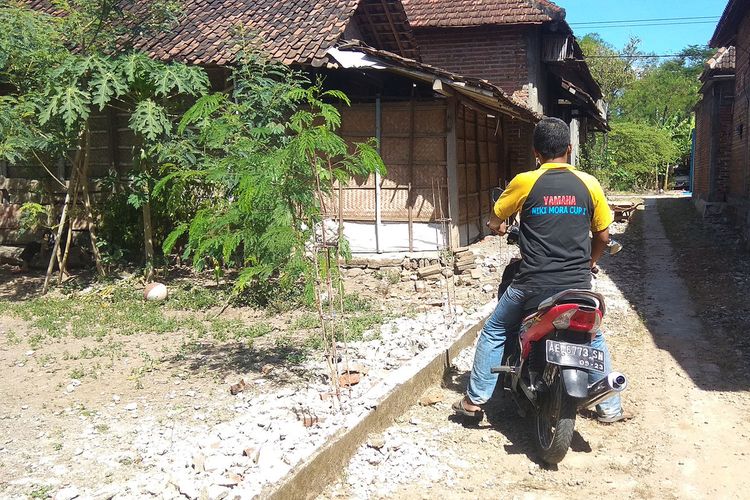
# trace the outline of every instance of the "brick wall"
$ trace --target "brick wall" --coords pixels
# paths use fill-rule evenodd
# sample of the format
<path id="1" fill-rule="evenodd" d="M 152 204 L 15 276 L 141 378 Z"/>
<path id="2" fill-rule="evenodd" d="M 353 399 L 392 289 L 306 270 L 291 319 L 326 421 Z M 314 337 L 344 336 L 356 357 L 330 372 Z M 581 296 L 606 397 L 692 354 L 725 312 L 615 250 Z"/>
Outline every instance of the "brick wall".
<path id="1" fill-rule="evenodd" d="M 730 172 L 730 183 L 729 194 L 733 197 L 748 199 L 748 177 L 750 168 L 749 163 L 750 158 L 748 149 L 750 134 L 748 99 L 750 99 L 750 15 L 747 15 L 741 24 L 737 38 L 735 94 L 733 143 L 732 150 Z"/>
<path id="2" fill-rule="evenodd" d="M 462 75 L 487 79 L 508 93 L 526 101 L 528 94 L 524 87 L 529 81 L 526 45 L 526 33 L 528 29 L 522 26 L 494 27 L 420 29 L 416 31 L 416 35 L 423 61 L 429 64 L 455 72 Z"/>
<path id="3" fill-rule="evenodd" d="M 709 194 L 710 149 L 712 125 L 711 115 L 712 101 L 712 97 L 708 88 L 708 92 L 704 93 L 701 101 L 696 109 L 696 134 L 694 163 L 693 186 L 693 197 L 705 200 Z"/>
<path id="4" fill-rule="evenodd" d="M 730 185 L 730 166 L 732 162 L 732 143 L 734 128 L 732 124 L 734 96 L 734 80 L 715 80 L 704 87 L 701 101 L 696 110 L 696 137 L 694 183 L 694 197 L 707 201 L 716 202 L 725 202 Z"/>
<path id="5" fill-rule="evenodd" d="M 750 242 L 750 108 L 747 104 L 750 100 L 750 14 L 746 14 L 739 28 L 736 40 L 736 67 L 735 96 L 733 116 L 732 147 L 731 160 L 729 170 L 729 185 L 727 199 L 729 206 L 728 214 L 740 228 L 747 241 Z"/>

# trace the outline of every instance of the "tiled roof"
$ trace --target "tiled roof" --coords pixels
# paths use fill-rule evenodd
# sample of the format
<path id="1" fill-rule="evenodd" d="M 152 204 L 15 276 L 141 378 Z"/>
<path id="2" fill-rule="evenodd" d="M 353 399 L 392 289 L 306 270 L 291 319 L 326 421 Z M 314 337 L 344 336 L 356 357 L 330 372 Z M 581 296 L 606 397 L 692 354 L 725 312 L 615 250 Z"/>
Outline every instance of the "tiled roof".
<path id="1" fill-rule="evenodd" d="M 402 0 L 412 27 L 454 27 L 505 24 L 539 24 L 559 20 L 564 20 L 566 11 L 548 0 Z"/>
<path id="2" fill-rule="evenodd" d="M 177 60 L 194 64 L 211 65 L 225 65 L 233 61 L 239 49 L 236 39 L 240 28 L 246 31 L 246 36 L 254 35 L 260 40 L 260 47 L 273 58 L 286 64 L 308 64 L 319 65 L 324 64 L 326 51 L 340 39 L 347 25 L 357 10 L 360 0 L 183 0 L 182 12 L 175 27 L 162 33 L 152 33 L 135 41 L 135 48 L 143 51 L 153 58 L 163 60 Z M 31 0 L 30 5 L 35 8 L 51 11 L 49 0 Z M 137 9 L 145 0 L 136 0 L 135 4 L 127 8 Z"/>
<path id="3" fill-rule="evenodd" d="M 706 82 L 719 75 L 732 75 L 735 73 L 736 63 L 736 53 L 734 45 L 729 47 L 722 47 L 705 63 L 703 72 L 700 77 L 701 81 Z"/>
<path id="4" fill-rule="evenodd" d="M 145 51 L 153 58 L 165 60 L 177 59 L 194 64 L 223 65 L 232 62 L 239 48 L 235 42 L 239 26 L 261 39 L 261 47 L 273 58 L 286 64 L 299 63 L 320 63 L 325 57 L 325 52 L 339 39 L 358 4 L 358 0 L 339 0 L 322 2 L 317 0 L 189 0 L 184 3 L 184 13 L 176 27 L 164 33 L 144 38 L 136 42 L 135 48 Z"/>
<path id="5" fill-rule="evenodd" d="M 706 62 L 706 69 L 713 70 L 735 70 L 736 58 L 734 46 L 720 48 L 714 56 Z"/>

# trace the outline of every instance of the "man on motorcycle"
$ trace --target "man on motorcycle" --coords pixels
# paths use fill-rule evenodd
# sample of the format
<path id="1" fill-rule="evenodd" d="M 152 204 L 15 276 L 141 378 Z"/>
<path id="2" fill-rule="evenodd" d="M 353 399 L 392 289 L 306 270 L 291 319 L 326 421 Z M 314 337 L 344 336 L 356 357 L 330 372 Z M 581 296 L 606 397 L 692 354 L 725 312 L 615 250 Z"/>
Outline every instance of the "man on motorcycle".
<path id="1" fill-rule="evenodd" d="M 503 236 L 508 228 L 505 221 L 518 212 L 520 216 L 520 245 L 522 260 L 519 271 L 500 299 L 493 314 L 487 321 L 479 337 L 473 367 L 465 396 L 452 406 L 458 414 L 474 418 L 483 416 L 482 407 L 493 395 L 498 378 L 490 369 L 501 365 L 506 339 L 511 334 L 517 334 L 526 308 L 565 289 L 591 289 L 591 271 L 609 243 L 609 228 L 613 218 L 600 184 L 594 177 L 580 171 L 567 162 L 571 151 L 569 126 L 558 118 L 545 118 L 536 126 L 533 139 L 534 153 L 540 165 L 537 170 L 521 173 L 510 182 L 496 203 L 487 226 L 494 232 Z M 630 417 L 623 409 L 618 395 L 597 405 L 598 420 L 608 423 L 624 420 Z M 611 360 L 602 332 L 598 331 L 590 346 L 605 351 L 605 370 L 611 372 Z M 601 375 L 588 382 L 595 383 Z"/>

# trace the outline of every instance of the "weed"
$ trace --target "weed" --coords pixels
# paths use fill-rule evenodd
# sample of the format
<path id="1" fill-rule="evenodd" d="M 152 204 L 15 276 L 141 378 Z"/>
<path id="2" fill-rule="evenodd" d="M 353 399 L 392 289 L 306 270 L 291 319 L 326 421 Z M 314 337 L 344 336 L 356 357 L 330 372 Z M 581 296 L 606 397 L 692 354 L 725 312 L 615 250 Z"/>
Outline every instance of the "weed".
<path id="1" fill-rule="evenodd" d="M 343 306 L 344 312 L 350 313 L 361 312 L 368 312 L 372 310 L 373 306 L 372 301 L 369 299 L 356 294 L 345 294 L 343 301 Z"/>
<path id="2" fill-rule="evenodd" d="M 273 328 L 270 324 L 263 322 L 244 327 L 237 330 L 235 334 L 235 338 L 240 339 L 252 339 L 267 335 L 273 331 Z"/>
<path id="3" fill-rule="evenodd" d="M 291 326 L 291 330 L 308 330 L 315 329 L 320 327 L 320 319 L 317 313 L 306 313 L 294 321 Z"/>
<path id="4" fill-rule="evenodd" d="M 10 331 L 6 332 L 6 337 L 8 344 L 13 345 L 19 344 L 21 341 L 20 337 L 14 332 L 13 331 Z"/>
<path id="5" fill-rule="evenodd" d="M 52 444 L 53 451 L 61 451 L 63 447 L 63 444 L 59 442 Z"/>
<path id="6" fill-rule="evenodd" d="M 52 490 L 52 486 L 46 485 L 39 485 L 34 488 L 29 494 L 30 498 L 35 499 L 45 499 L 49 497 Z"/>
<path id="7" fill-rule="evenodd" d="M 391 285 L 395 285 L 401 281 L 401 273 L 397 270 L 389 270 L 384 273 L 383 278 Z"/>
<path id="8" fill-rule="evenodd" d="M 228 296 L 227 292 L 219 288 L 193 287 L 188 285 L 183 287 L 178 287 L 173 290 L 166 304 L 176 310 L 203 311 L 217 306 L 227 300 Z"/>
<path id="9" fill-rule="evenodd" d="M 109 426 L 106 424 L 100 423 L 102 424 L 99 424 L 95 425 L 94 429 L 99 433 L 102 434 L 106 433 L 109 429 Z"/>
<path id="10" fill-rule="evenodd" d="M 70 371 L 69 375 L 71 379 L 79 379 L 79 380 L 84 378 L 85 374 L 84 370 L 82 368 L 78 367 Z"/>
<path id="11" fill-rule="evenodd" d="M 359 341 L 364 340 L 364 335 L 368 330 L 372 330 L 386 322 L 388 319 L 383 313 L 377 312 L 364 315 L 359 315 L 345 319 L 343 326 L 344 331 L 339 333 L 339 339 L 345 338 L 351 341 Z M 379 331 L 374 335 L 369 337 L 371 340 L 379 336 Z"/>

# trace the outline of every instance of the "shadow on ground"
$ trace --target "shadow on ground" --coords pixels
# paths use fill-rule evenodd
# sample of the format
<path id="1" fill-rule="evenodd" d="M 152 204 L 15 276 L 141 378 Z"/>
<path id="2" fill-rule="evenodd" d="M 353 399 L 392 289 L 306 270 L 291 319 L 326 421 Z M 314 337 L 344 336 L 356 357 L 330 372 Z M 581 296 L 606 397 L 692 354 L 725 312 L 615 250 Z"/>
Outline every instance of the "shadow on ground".
<path id="1" fill-rule="evenodd" d="M 739 391 L 750 388 L 750 379 L 747 375 L 750 357 L 750 311 L 747 305 L 747 298 L 750 294 L 750 263 L 736 232 L 723 221 L 706 221 L 699 217 L 689 198 L 661 198 L 647 200 L 646 210 L 657 212 L 672 247 L 673 260 L 663 265 L 674 265 L 680 280 L 676 283 L 687 288 L 698 320 L 702 326 L 701 338 L 709 341 L 692 346 L 689 338 L 680 338 L 679 321 L 688 321 L 686 317 L 666 317 L 659 312 L 660 306 L 675 300 L 672 292 L 651 282 L 645 263 L 646 252 L 654 247 L 648 243 L 660 236 L 644 234 L 644 211 L 637 211 L 624 234 L 619 237 L 626 249 L 614 258 L 606 258 L 601 261 L 601 266 L 626 298 L 639 313 L 658 347 L 669 352 L 688 374 L 696 385 L 704 390 Z"/>
<path id="2" fill-rule="evenodd" d="M 447 417 L 449 421 L 460 424 L 468 428 L 489 428 L 503 435 L 509 442 L 504 448 L 507 455 L 525 455 L 528 460 L 548 470 L 557 470 L 557 466 L 552 466 L 541 461 L 535 448 L 533 432 L 533 419 L 529 417 L 522 417 L 519 413 L 517 406 L 510 396 L 502 388 L 502 380 L 498 381 L 495 392 L 489 402 L 484 406 L 485 418 L 481 423 L 452 414 Z M 454 372 L 448 374 L 443 383 L 444 387 L 455 392 L 457 400 L 464 393 L 471 372 Z M 571 451 L 587 453 L 592 451 L 591 446 L 576 429 L 571 446 Z M 581 414 L 578 418 L 586 418 Z"/>

